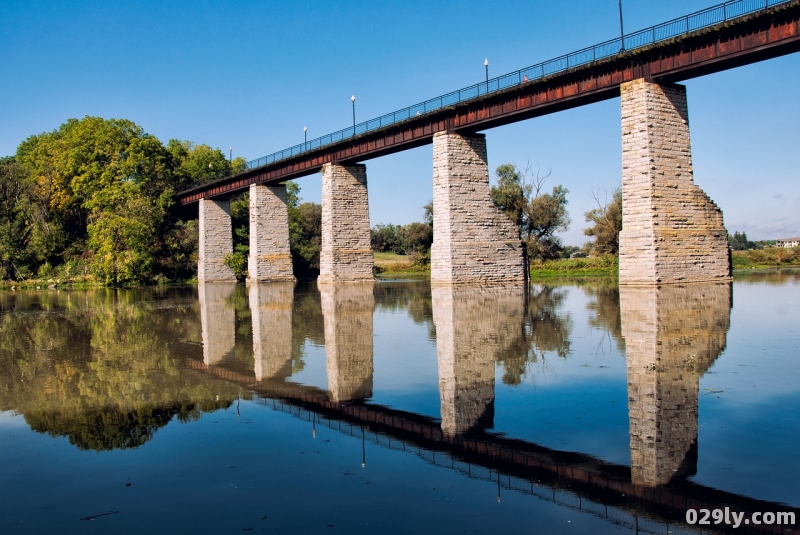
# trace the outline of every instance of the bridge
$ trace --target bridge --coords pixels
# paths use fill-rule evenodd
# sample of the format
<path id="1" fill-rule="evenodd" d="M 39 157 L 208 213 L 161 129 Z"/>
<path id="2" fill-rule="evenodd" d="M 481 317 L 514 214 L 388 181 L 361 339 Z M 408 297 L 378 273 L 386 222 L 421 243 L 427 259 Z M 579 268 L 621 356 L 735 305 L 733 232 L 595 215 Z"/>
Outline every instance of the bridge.
<path id="1" fill-rule="evenodd" d="M 676 82 L 796 52 L 800 47 L 800 0 L 734 0 L 440 96 L 252 161 L 240 173 L 178 193 L 176 200 L 182 206 L 199 205 L 200 231 L 199 281 L 234 281 L 234 275 L 221 259 L 232 250 L 228 198 L 249 189 L 251 218 L 249 276 L 253 281 L 292 280 L 284 182 L 321 171 L 323 187 L 323 227 L 320 282 L 370 280 L 373 260 L 369 244 L 366 160 L 433 143 L 433 169 L 434 237 L 431 279 L 433 283 L 496 282 L 524 279 L 523 251 L 515 228 L 492 204 L 488 195 L 488 168 L 483 130 L 616 97 L 622 98 L 623 231 L 620 237 L 620 282 L 627 285 L 731 279 L 726 232 L 720 210 L 693 181 L 686 88 Z"/>

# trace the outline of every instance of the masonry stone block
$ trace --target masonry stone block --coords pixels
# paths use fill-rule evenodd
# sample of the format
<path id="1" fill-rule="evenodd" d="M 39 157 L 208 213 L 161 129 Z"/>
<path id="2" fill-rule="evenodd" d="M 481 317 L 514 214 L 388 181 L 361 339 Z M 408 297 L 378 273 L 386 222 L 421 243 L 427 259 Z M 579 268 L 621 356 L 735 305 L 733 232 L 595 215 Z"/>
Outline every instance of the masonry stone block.
<path id="1" fill-rule="evenodd" d="M 431 284 L 476 283 L 501 283 L 523 281 L 525 277 L 523 250 L 516 225 L 492 203 L 489 193 L 489 178 L 485 135 L 462 135 L 440 131 L 433 136 L 433 196 L 434 238 L 431 253 Z"/>
<path id="2" fill-rule="evenodd" d="M 622 131 L 622 157 L 623 229 L 620 235 L 620 259 L 619 276 L 621 284 L 650 284 L 708 281 L 727 281 L 732 279 L 726 232 L 721 209 L 693 182 L 686 90 L 684 86 L 655 84 L 639 79 L 621 85 Z"/>
<path id="3" fill-rule="evenodd" d="M 230 213 L 230 203 L 226 201 L 219 201 L 204 199 L 199 201 L 199 241 L 198 282 L 235 282 L 236 278 L 231 268 L 224 264 L 224 256 L 233 252 L 232 227 Z"/>
<path id="4" fill-rule="evenodd" d="M 319 282 L 356 282 L 373 280 L 373 255 L 370 242 L 370 229 L 366 166 L 361 164 L 350 166 L 326 164 L 322 168 L 322 239 L 320 255 L 320 269 Z"/>
<path id="5" fill-rule="evenodd" d="M 289 239 L 289 225 L 285 185 L 273 186 L 254 185 L 249 189 L 250 243 L 248 265 L 249 281 L 295 281 L 293 270 Z"/>
<path id="6" fill-rule="evenodd" d="M 525 301 L 525 289 L 523 283 L 506 287 L 487 287 L 460 285 L 437 285 L 432 288 L 433 319 L 436 330 L 436 336 L 441 412 L 441 428 L 445 435 L 454 436 L 473 429 L 484 429 L 493 427 L 495 390 L 495 366 L 497 360 L 519 336 Z"/>
<path id="7" fill-rule="evenodd" d="M 319 286 L 324 323 L 326 359 L 329 395 L 332 401 L 340 402 L 365 399 L 372 396 L 373 388 L 373 314 L 375 305 L 374 294 L 374 281 L 362 282 L 349 282 L 345 284 L 320 284 Z"/>
<path id="8" fill-rule="evenodd" d="M 690 476 L 696 472 L 699 380 L 726 347 L 726 338 L 730 323 L 731 291 L 729 283 L 696 283 L 653 287 L 625 286 L 620 287 L 620 305 L 622 328 L 626 349 L 631 466 L 631 477 L 634 484 L 652 487 L 668 483 L 675 476 Z"/>
<path id="9" fill-rule="evenodd" d="M 292 314 L 294 298 L 294 282 L 270 282 L 268 283 L 254 283 L 249 286 L 249 303 L 252 321 L 254 364 L 254 371 L 257 382 L 266 379 L 282 379 L 292 376 Z"/>

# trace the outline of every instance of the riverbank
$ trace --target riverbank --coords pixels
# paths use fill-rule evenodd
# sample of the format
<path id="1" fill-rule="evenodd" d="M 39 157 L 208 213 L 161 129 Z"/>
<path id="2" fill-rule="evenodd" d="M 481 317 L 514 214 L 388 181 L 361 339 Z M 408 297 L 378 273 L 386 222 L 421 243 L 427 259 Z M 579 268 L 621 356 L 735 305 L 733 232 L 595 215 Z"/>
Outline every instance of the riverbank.
<path id="1" fill-rule="evenodd" d="M 732 262 L 734 271 L 746 271 L 781 268 L 800 268 L 800 248 L 788 249 L 773 247 L 757 250 L 732 251 Z"/>

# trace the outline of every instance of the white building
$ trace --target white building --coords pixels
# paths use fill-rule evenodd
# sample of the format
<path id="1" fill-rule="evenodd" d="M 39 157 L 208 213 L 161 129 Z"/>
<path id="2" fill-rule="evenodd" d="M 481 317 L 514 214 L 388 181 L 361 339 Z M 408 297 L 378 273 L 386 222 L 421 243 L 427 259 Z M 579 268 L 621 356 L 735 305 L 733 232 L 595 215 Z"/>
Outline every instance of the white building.
<path id="1" fill-rule="evenodd" d="M 800 237 L 794 237 L 796 238 L 778 239 L 776 245 L 776 246 L 782 248 L 790 248 L 800 246 Z"/>

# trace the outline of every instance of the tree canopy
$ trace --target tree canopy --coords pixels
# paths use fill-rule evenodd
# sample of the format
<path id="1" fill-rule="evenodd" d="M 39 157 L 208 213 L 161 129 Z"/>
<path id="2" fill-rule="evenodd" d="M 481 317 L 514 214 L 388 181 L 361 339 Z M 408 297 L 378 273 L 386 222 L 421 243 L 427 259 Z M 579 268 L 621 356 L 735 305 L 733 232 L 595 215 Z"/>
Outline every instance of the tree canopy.
<path id="1" fill-rule="evenodd" d="M 595 192 L 593 196 L 598 206 L 584 214 L 587 222 L 592 223 L 591 227 L 584 229 L 584 234 L 596 238 L 590 247 L 593 253 L 619 255 L 619 234 L 622 229 L 622 190 L 618 188 L 612 192 L 612 200 L 601 203 L 599 199 L 599 193 Z"/>
<path id="2" fill-rule="evenodd" d="M 538 171 L 532 174 L 530 166 L 521 172 L 514 164 L 504 164 L 496 168 L 497 186 L 492 187 L 490 191 L 491 198 L 495 205 L 505 212 L 520 230 L 520 235 L 530 257 L 545 260 L 557 258 L 563 247 L 560 239 L 555 233 L 569 229 L 570 218 L 566 208 L 568 190 L 561 185 L 554 186 L 551 193 L 543 192 L 544 185 L 550 173 L 542 175 Z"/>
<path id="3" fill-rule="evenodd" d="M 186 141 L 170 140 L 166 146 L 132 121 L 87 116 L 82 119 L 71 119 L 53 131 L 31 136 L 20 144 L 14 157 L 0 159 L 0 270 L 0 276 L 9 279 L 38 277 L 90 275 L 107 284 L 119 284 L 189 278 L 194 270 L 192 248 L 196 248 L 196 226 L 176 219 L 170 210 L 175 192 L 190 185 L 217 179 L 244 163 L 243 158 L 229 162 L 220 150 Z"/>

